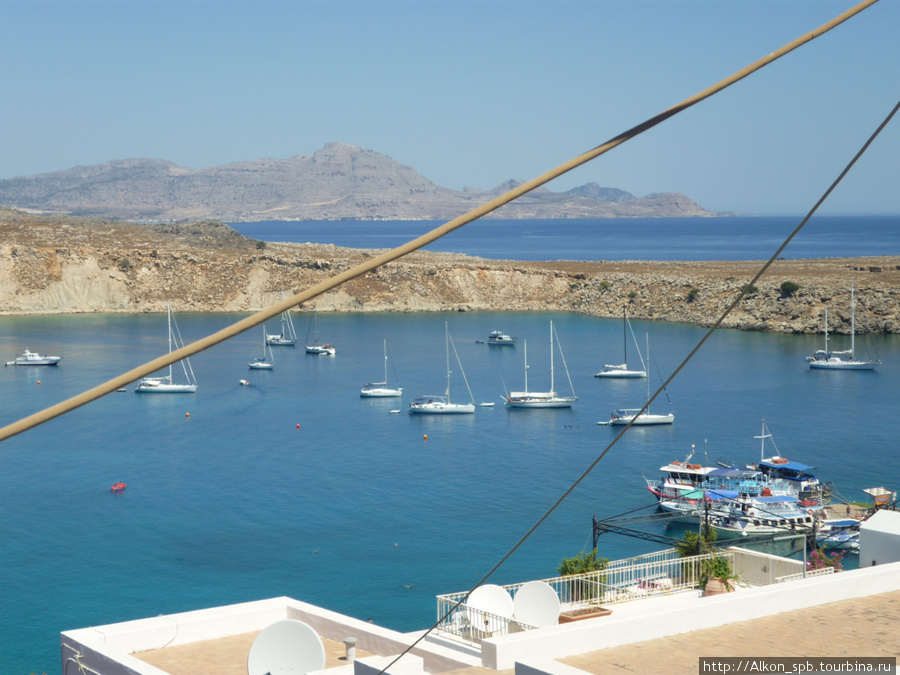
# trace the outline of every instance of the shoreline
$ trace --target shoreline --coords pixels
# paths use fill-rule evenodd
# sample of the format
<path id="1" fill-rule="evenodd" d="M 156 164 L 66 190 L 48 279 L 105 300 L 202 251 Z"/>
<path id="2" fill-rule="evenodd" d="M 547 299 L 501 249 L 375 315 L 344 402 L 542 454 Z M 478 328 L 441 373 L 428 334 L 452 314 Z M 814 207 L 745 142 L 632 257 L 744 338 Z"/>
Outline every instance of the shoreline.
<path id="1" fill-rule="evenodd" d="M 169 301 L 176 312 L 238 313 L 259 311 L 281 300 L 281 291 L 292 295 L 355 266 L 385 250 L 346 249 L 332 245 L 264 242 L 247 238 L 220 221 L 142 226 L 67 217 L 40 217 L 0 207 L 0 316 L 94 313 L 162 313 Z M 417 251 L 320 296 L 315 303 L 320 312 L 541 311 L 570 311 L 600 318 L 619 318 L 625 306 L 631 318 L 711 326 L 760 268 L 764 261 L 521 261 L 482 259 L 461 254 Z M 822 333 L 827 304 L 830 333 L 850 333 L 850 283 L 855 284 L 857 333 L 900 333 L 900 256 L 777 260 L 721 327 L 781 333 Z M 788 296 L 780 288 L 785 281 L 799 286 Z"/>

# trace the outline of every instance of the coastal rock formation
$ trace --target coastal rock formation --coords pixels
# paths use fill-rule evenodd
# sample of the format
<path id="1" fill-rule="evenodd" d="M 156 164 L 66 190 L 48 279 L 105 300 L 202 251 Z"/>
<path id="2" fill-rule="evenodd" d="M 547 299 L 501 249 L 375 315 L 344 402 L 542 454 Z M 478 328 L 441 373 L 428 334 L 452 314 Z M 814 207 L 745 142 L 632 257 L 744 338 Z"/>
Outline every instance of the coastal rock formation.
<path id="1" fill-rule="evenodd" d="M 487 202 L 520 182 L 511 180 L 490 191 L 472 188 L 456 191 L 435 185 L 411 168 L 373 150 L 340 143 L 330 143 L 310 156 L 295 156 L 288 159 L 263 159 L 195 170 L 157 159 L 124 159 L 87 167 L 77 167 L 54 173 L 0 180 L 0 204 L 42 212 L 138 221 L 175 221 L 217 219 L 229 222 L 276 220 L 447 220 Z M 624 191 L 590 183 L 562 194 L 541 188 L 498 210 L 490 218 L 564 218 L 714 216 L 682 194 L 654 194 L 640 199 Z"/>
<path id="2" fill-rule="evenodd" d="M 175 311 L 248 312 L 259 310 L 279 300 L 281 292 L 296 293 L 361 263 L 376 252 L 325 245 L 257 242 L 219 222 L 155 225 L 134 225 L 66 217 L 41 217 L 0 207 L 0 313 L 162 312 L 170 300 Z M 597 317 L 618 318 L 626 304 L 631 317 L 711 326 L 762 265 L 758 262 L 527 262 L 486 260 L 462 255 L 419 251 L 342 285 L 317 299 L 318 311 L 403 312 L 436 311 L 573 311 Z M 830 333 L 850 332 L 849 285 L 855 283 L 857 291 L 857 333 L 900 333 L 900 256 L 873 259 L 778 260 L 724 322 L 723 327 L 774 332 L 821 333 L 825 304 L 829 307 Z M 787 296 L 780 288 L 785 281 L 796 283 L 798 289 Z"/>

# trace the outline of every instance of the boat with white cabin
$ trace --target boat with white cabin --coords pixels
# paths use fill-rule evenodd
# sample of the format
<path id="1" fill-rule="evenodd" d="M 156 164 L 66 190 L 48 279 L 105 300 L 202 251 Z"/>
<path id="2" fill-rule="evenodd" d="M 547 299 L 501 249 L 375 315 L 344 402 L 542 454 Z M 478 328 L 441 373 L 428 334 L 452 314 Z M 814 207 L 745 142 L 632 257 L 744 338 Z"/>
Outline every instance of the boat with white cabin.
<path id="1" fill-rule="evenodd" d="M 274 360 L 267 336 L 264 325 L 263 328 L 263 355 L 249 362 L 247 366 L 251 369 L 264 370 L 270 370 L 274 368 Z M 267 352 L 269 357 L 267 360 Z"/>
<path id="2" fill-rule="evenodd" d="M 297 338 L 289 309 L 281 313 L 281 334 L 266 334 L 266 340 L 267 344 L 273 346 L 295 346 Z M 282 290 L 282 301 L 286 296 Z"/>
<path id="3" fill-rule="evenodd" d="M 189 359 L 186 357 L 178 362 L 182 366 L 185 382 L 177 384 L 173 379 L 173 365 L 169 364 L 167 375 L 142 378 L 135 390 L 136 393 L 195 393 L 198 386 Z M 182 348 L 184 344 L 171 310 L 171 305 L 167 302 L 168 322 L 168 350 L 170 354 L 176 350 Z"/>
<path id="4" fill-rule="evenodd" d="M 309 329 L 307 335 L 306 353 L 323 356 L 334 356 L 336 351 L 333 345 L 327 343 L 319 345 L 318 341 L 317 328 L 317 311 L 314 305 L 314 310 L 313 319 L 311 323 L 311 327 L 314 331 L 314 340 L 312 344 L 308 343 Z"/>
<path id="5" fill-rule="evenodd" d="M 488 345 L 503 346 L 515 346 L 517 338 L 509 336 L 501 331 L 493 331 L 489 333 L 488 340 Z"/>
<path id="6" fill-rule="evenodd" d="M 36 352 L 32 352 L 26 348 L 22 353 L 18 354 L 12 364 L 16 366 L 57 366 L 62 357 L 60 356 L 42 355 Z"/>
<path id="7" fill-rule="evenodd" d="M 851 286 L 851 349 L 841 351 L 829 351 L 828 318 L 828 305 L 825 306 L 825 323 L 824 327 L 825 345 L 824 350 L 817 350 L 814 355 L 806 358 L 811 369 L 835 370 L 873 370 L 881 364 L 881 360 L 857 360 L 855 354 L 855 295 L 853 283 Z"/>
<path id="8" fill-rule="evenodd" d="M 647 377 L 647 395 L 648 403 L 646 408 L 642 413 L 640 408 L 634 409 L 621 408 L 612 412 L 609 420 L 605 422 L 602 421 L 597 423 L 603 425 L 622 426 L 630 423 L 634 426 L 653 425 L 662 425 L 673 424 L 675 417 L 674 413 L 669 413 L 657 414 L 651 413 L 649 406 L 650 394 L 650 381 Z M 649 341 L 649 335 L 647 338 L 647 344 L 648 362 L 650 358 Z"/>
<path id="9" fill-rule="evenodd" d="M 380 382 L 372 382 L 368 383 L 361 388 L 360 396 L 366 398 L 390 398 L 401 397 L 403 389 L 388 387 L 387 382 L 387 366 L 388 358 L 386 348 L 386 338 L 384 341 L 384 381 Z"/>
<path id="10" fill-rule="evenodd" d="M 636 338 L 627 317 L 625 308 L 623 308 L 623 363 L 617 365 L 605 364 L 602 370 L 594 375 L 595 377 L 602 378 L 643 378 L 647 377 L 647 369 L 642 357 Z M 629 368 L 627 363 L 628 359 L 627 355 L 628 331 L 630 331 L 637 353 L 642 365 L 640 370 Z"/>
<path id="11" fill-rule="evenodd" d="M 554 384 L 554 339 L 555 331 L 551 320 L 550 325 L 550 390 L 545 392 L 534 392 L 528 390 L 528 383 L 527 342 L 524 353 L 525 359 L 525 391 L 510 391 L 506 397 L 506 405 L 510 408 L 570 408 L 577 398 L 572 387 L 571 379 L 569 377 L 569 385 L 572 390 L 572 396 L 561 396 L 556 392 Z M 556 342 L 560 350 L 560 355 L 565 367 L 565 361 L 557 335 Z M 565 373 L 569 376 L 567 368 Z"/>
<path id="12" fill-rule="evenodd" d="M 455 403 L 451 402 L 450 393 L 451 373 L 449 355 L 452 340 L 450 336 L 447 323 L 445 322 L 446 357 L 447 379 L 447 386 L 444 395 L 420 396 L 410 402 L 409 414 L 471 414 L 475 412 L 475 403 L 454 344 L 453 349 L 464 380 L 469 391 L 471 402 L 467 404 Z"/>

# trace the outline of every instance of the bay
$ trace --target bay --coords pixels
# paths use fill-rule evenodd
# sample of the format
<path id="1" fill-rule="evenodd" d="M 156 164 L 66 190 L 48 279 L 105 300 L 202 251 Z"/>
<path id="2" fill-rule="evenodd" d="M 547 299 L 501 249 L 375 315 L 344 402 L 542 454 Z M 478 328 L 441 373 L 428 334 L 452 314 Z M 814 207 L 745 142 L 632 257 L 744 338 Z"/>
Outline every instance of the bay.
<path id="1" fill-rule="evenodd" d="M 429 245 L 425 250 L 460 253 L 489 259 L 538 260 L 650 260 L 663 261 L 764 260 L 769 258 L 802 220 L 802 216 L 734 216 L 713 218 L 559 219 L 555 220 L 509 220 L 495 219 L 475 221 Z M 380 249 L 396 248 L 442 224 L 437 221 L 264 221 L 253 223 L 231 223 L 232 227 L 247 236 L 264 241 L 333 244 L 347 248 Z M 900 253 L 900 215 L 879 216 L 814 216 L 780 256 L 791 259 L 893 255 Z"/>
<path id="2" fill-rule="evenodd" d="M 618 430 L 595 424 L 615 408 L 641 406 L 647 393 L 645 381 L 601 381 L 592 374 L 621 355 L 621 322 L 559 313 L 318 314 L 319 340 L 336 344 L 335 358 L 307 356 L 302 348 L 277 348 L 274 371 L 250 371 L 245 364 L 259 353 L 259 330 L 250 331 L 191 359 L 200 387 L 195 395 L 139 395 L 117 392 L 4 442 L 0 490 L 0 669 L 3 673 L 59 672 L 59 631 L 250 600 L 287 595 L 403 631 L 425 628 L 434 620 L 435 595 L 468 589 L 481 579 L 607 447 Z M 606 517 L 655 504 L 641 476 L 657 477 L 659 467 L 696 449 L 695 459 L 749 462 L 758 458 L 760 419 L 765 418 L 782 455 L 816 466 L 844 499 L 864 500 L 863 487 L 900 488 L 894 391 L 900 369 L 900 336 L 873 336 L 857 341 L 885 361 L 877 372 L 812 372 L 803 358 L 821 346 L 821 337 L 719 331 L 668 388 L 676 420 L 671 428 L 633 428 L 491 580 L 501 584 L 555 575 L 560 560 L 591 547 L 591 516 Z M 166 315 L 0 316 L 0 348 L 6 361 L 25 348 L 64 356 L 58 368 L 5 368 L 0 374 L 4 394 L 0 421 L 4 425 L 58 402 L 166 352 Z M 506 410 L 499 396 L 523 385 L 523 349 L 480 345 L 490 330 L 501 330 L 528 342 L 529 386 L 539 391 L 549 385 L 548 323 L 554 320 L 578 401 L 571 410 Z M 473 415 L 448 418 L 407 415 L 408 400 L 446 388 L 444 321 L 450 330 L 476 401 L 496 402 Z M 636 334 L 650 333 L 652 384 L 668 375 L 701 338 L 704 329 L 686 325 L 633 321 Z M 183 314 L 176 317 L 185 340 L 196 340 L 243 317 L 223 314 Z M 359 399 L 360 386 L 383 375 L 382 340 L 388 340 L 389 380 L 405 388 L 403 399 Z M 600 554 L 615 559 L 654 550 L 659 544 L 605 534 L 600 541 Z M 455 402 L 469 399 L 459 368 L 454 365 L 450 392 Z M 560 359 L 554 361 L 557 390 L 569 391 Z M 302 342 L 310 316 L 294 315 Z M 122 495 L 108 491 L 117 480 L 129 484 Z M 655 412 L 669 408 L 665 394 L 652 405 Z"/>

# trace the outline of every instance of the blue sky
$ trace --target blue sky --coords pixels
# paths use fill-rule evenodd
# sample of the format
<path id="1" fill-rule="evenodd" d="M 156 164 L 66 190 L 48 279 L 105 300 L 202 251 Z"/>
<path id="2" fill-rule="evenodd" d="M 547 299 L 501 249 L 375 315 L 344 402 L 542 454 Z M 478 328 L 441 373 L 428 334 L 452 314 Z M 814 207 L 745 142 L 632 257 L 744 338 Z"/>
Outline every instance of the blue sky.
<path id="1" fill-rule="evenodd" d="M 604 141 L 727 76 L 853 6 L 850 0 L 304 0 L 0 0 L 0 180 L 132 157 L 162 158 L 193 169 L 239 161 L 311 154 L 332 140 L 383 152 L 441 186 L 492 188 L 508 178 L 527 180 Z M 804 214 L 895 104 L 900 92 L 900 1 L 883 0 L 845 24 L 722 93 L 549 185 L 558 192 L 590 181 L 635 193 L 682 192 L 710 210 L 765 214 Z M 900 213 L 897 191 L 900 118 L 885 130 L 821 213 Z"/>

